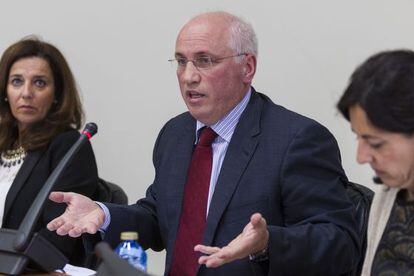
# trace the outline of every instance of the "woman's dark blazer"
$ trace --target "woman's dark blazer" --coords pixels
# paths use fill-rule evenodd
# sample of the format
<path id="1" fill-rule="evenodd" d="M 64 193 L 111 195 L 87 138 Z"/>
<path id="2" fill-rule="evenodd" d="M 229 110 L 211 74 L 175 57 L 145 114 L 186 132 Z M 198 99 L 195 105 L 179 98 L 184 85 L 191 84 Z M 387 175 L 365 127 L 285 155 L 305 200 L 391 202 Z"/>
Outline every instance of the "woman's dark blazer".
<path id="1" fill-rule="evenodd" d="M 25 216 L 36 196 L 54 169 L 62 158 L 79 137 L 79 132 L 75 130 L 70 130 L 56 136 L 46 149 L 29 151 L 22 166 L 19 171 L 7 195 L 5 205 L 2 228 L 17 229 Z M 68 166 L 53 190 L 64 191 L 69 191 L 83 194 L 94 199 L 97 192 L 98 179 L 97 168 L 94 154 L 90 143 L 86 142 L 82 147 Z M 54 232 L 48 231 L 46 228 L 47 223 L 63 213 L 66 207 L 66 204 L 57 204 L 48 200 L 35 228 L 35 231 L 40 233 L 59 248 L 69 259 L 70 264 L 82 264 L 83 260 L 80 259 L 84 250 L 81 239 L 77 239 L 59 236 Z"/>

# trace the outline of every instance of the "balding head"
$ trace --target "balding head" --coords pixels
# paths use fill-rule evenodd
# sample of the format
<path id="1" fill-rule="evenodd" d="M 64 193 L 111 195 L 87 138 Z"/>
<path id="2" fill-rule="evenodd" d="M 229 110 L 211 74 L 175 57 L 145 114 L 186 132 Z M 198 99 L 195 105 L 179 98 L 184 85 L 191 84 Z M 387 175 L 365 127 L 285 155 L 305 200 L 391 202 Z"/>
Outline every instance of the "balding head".
<path id="1" fill-rule="evenodd" d="M 197 15 L 188 21 L 181 30 L 178 37 L 185 30 L 195 25 L 202 25 L 208 22 L 213 25 L 217 32 L 223 32 L 222 37 L 227 39 L 227 45 L 234 53 L 248 53 L 257 57 L 258 53 L 258 44 L 256 35 L 251 25 L 241 18 L 224 11 L 216 11 L 214 12 L 208 12 Z"/>

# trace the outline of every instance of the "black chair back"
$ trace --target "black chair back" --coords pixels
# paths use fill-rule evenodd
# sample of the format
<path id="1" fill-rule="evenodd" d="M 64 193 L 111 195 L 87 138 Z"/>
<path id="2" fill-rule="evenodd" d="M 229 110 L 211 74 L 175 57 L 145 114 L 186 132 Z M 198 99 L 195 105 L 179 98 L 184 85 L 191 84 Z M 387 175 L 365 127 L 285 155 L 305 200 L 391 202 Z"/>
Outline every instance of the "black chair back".
<path id="1" fill-rule="evenodd" d="M 352 275 L 360 275 L 362 270 L 367 244 L 367 231 L 369 214 L 372 201 L 374 195 L 373 191 L 366 187 L 357 183 L 349 182 L 347 188 L 347 194 L 353 203 L 355 208 L 356 219 L 358 224 L 359 236 L 361 239 L 361 253 L 360 260 L 357 267 L 355 271 L 353 271 Z"/>
<path id="2" fill-rule="evenodd" d="M 126 194 L 123 189 L 119 186 L 115 184 L 105 180 L 101 178 L 99 178 L 98 183 L 98 201 L 119 204 L 128 204 L 128 198 Z"/>

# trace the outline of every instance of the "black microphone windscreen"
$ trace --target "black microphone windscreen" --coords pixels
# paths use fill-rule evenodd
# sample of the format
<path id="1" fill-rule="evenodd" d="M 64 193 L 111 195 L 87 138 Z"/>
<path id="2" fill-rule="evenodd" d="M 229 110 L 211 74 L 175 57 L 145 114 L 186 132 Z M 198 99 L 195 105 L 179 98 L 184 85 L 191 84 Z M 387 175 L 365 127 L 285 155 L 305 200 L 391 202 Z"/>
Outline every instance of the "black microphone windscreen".
<path id="1" fill-rule="evenodd" d="M 383 184 L 383 182 L 381 178 L 377 176 L 374 176 L 373 178 L 373 182 L 376 184 Z"/>
<path id="2" fill-rule="evenodd" d="M 89 134 L 88 136 L 89 138 L 91 137 L 97 133 L 98 128 L 96 124 L 92 122 L 90 122 L 86 124 L 84 130 L 83 129 L 82 133 L 86 133 L 85 132 Z M 89 136 L 90 134 L 90 137 Z"/>

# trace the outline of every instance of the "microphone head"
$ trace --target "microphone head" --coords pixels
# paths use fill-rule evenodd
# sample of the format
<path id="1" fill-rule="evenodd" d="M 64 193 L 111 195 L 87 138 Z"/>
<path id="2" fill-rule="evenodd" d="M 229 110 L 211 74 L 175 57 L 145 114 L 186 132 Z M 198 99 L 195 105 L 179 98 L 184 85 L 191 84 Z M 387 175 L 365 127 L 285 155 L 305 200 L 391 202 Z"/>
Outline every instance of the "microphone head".
<path id="1" fill-rule="evenodd" d="M 373 182 L 376 184 L 383 184 L 383 182 L 381 178 L 377 176 L 374 176 L 373 178 Z"/>
<path id="2" fill-rule="evenodd" d="M 82 134 L 86 135 L 88 138 L 89 139 L 94 135 L 97 133 L 98 128 L 96 124 L 92 122 L 90 122 L 86 124 L 83 131 L 82 130 Z"/>

